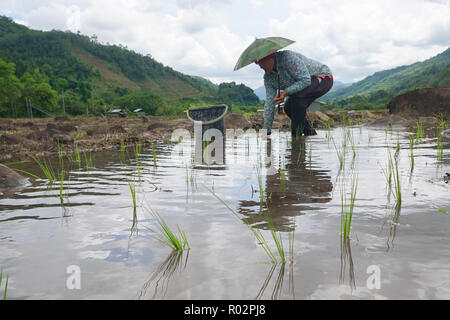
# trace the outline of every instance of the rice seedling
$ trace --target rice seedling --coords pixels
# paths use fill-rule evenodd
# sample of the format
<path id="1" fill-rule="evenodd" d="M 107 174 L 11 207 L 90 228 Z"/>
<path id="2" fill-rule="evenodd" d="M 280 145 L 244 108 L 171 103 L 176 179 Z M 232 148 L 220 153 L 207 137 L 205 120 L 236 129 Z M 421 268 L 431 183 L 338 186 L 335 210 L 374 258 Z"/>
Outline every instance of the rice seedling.
<path id="1" fill-rule="evenodd" d="M 402 202 L 402 197 L 401 184 L 399 171 L 398 166 L 398 158 L 394 156 L 394 160 L 392 162 L 392 157 L 390 164 L 392 168 L 391 169 L 393 173 L 394 191 L 394 196 L 396 200 L 396 206 L 400 207 Z"/>
<path id="2" fill-rule="evenodd" d="M 140 153 L 141 155 L 142 145 L 140 141 L 139 141 L 135 144 L 134 151 L 136 159 L 138 156 L 139 158 Z"/>
<path id="3" fill-rule="evenodd" d="M 15 168 L 12 170 L 19 172 L 19 173 L 23 173 L 28 175 L 36 179 L 40 179 L 40 177 L 32 173 L 21 169 Z"/>
<path id="4" fill-rule="evenodd" d="M 62 169 L 59 174 L 59 195 L 61 206 L 64 207 L 64 176 L 65 174 L 64 169 Z"/>
<path id="5" fill-rule="evenodd" d="M 75 158 L 75 162 L 78 163 L 79 168 L 81 168 L 81 156 L 80 151 L 77 144 L 75 144 L 74 148 Z"/>
<path id="6" fill-rule="evenodd" d="M 156 210 L 150 208 L 146 208 L 150 213 L 156 221 L 159 231 L 160 235 L 159 239 L 162 243 L 166 245 L 175 251 L 183 251 L 186 247 L 189 251 L 190 248 L 185 232 L 181 230 L 178 225 L 178 236 L 172 231 L 164 220 L 159 214 Z"/>
<path id="7" fill-rule="evenodd" d="M 440 212 L 450 216 L 450 213 L 447 211 L 443 209 L 436 206 L 433 206 L 433 208 L 434 208 Z"/>
<path id="8" fill-rule="evenodd" d="M 270 231 L 271 231 L 272 237 L 277 248 L 281 261 L 282 265 L 286 263 L 285 251 L 284 250 L 281 233 L 279 232 L 277 233 L 273 227 L 272 225 Z"/>
<path id="9" fill-rule="evenodd" d="M 85 165 L 84 167 L 86 171 L 89 171 L 89 169 L 94 168 L 94 167 L 92 159 L 92 154 L 89 152 L 88 154 L 85 150 L 83 153 L 84 157 L 84 161 Z"/>
<path id="10" fill-rule="evenodd" d="M 339 164 L 339 170 L 341 170 L 344 168 L 345 162 L 345 154 L 346 156 L 345 144 L 343 143 L 342 149 L 338 149 L 335 142 L 333 138 L 332 137 L 332 141 L 338 158 Z"/>
<path id="11" fill-rule="evenodd" d="M 414 150 L 415 142 L 414 137 L 412 134 L 410 137 L 410 144 L 409 142 L 410 148 L 410 157 L 411 169 L 411 173 L 414 169 Z"/>
<path id="12" fill-rule="evenodd" d="M 6 300 L 7 295 L 7 291 L 8 287 L 9 276 L 7 276 L 6 279 L 5 287 L 3 291 L 3 300 Z M 3 266 L 0 271 L 0 290 L 2 285 L 3 279 Z"/>
<path id="13" fill-rule="evenodd" d="M 424 137 L 424 132 L 423 125 L 420 119 L 417 122 L 416 128 L 417 126 L 416 136 L 416 140 L 418 141 L 422 138 Z"/>
<path id="14" fill-rule="evenodd" d="M 351 132 L 349 128 L 348 130 L 348 134 L 347 132 L 348 140 L 350 143 L 353 155 L 353 159 L 357 158 L 356 157 L 356 148 L 354 136 L 352 130 Z"/>
<path id="15" fill-rule="evenodd" d="M 120 141 L 120 151 L 121 153 L 125 153 L 125 143 L 124 138 L 121 138 Z"/>
<path id="16" fill-rule="evenodd" d="M 386 179 L 386 180 L 389 190 L 391 190 L 392 184 L 392 168 L 391 163 L 392 161 L 391 154 L 392 153 L 388 152 L 388 160 L 386 165 L 386 169 L 382 167 L 381 168 Z"/>
<path id="17" fill-rule="evenodd" d="M 347 199 L 346 189 L 344 184 L 342 185 L 341 192 L 341 226 L 340 233 L 341 231 L 341 236 L 345 238 L 349 238 L 351 227 L 351 225 L 356 197 L 358 182 L 356 176 L 353 176 L 352 180 L 350 196 L 350 199 Z"/>
<path id="18" fill-rule="evenodd" d="M 57 148 L 58 157 L 60 161 L 61 161 L 64 155 L 64 151 L 63 151 L 60 143 L 58 139 L 56 142 Z"/>
<path id="19" fill-rule="evenodd" d="M 326 136 L 327 140 L 330 140 L 332 136 L 331 135 L 331 125 L 329 120 L 327 123 L 327 129 Z"/>
<path id="20" fill-rule="evenodd" d="M 447 126 L 445 118 L 443 114 L 441 113 L 437 115 L 436 116 L 437 120 L 438 118 L 438 128 L 440 131 L 445 130 Z"/>
<path id="21" fill-rule="evenodd" d="M 41 160 L 33 155 L 30 154 L 30 156 L 40 168 L 45 176 L 49 182 L 49 184 L 54 184 L 52 183 L 56 180 L 56 176 L 53 168 L 49 160 Z"/>
<path id="22" fill-rule="evenodd" d="M 135 144 L 134 149 L 134 151 L 136 163 L 137 171 L 139 179 L 141 176 L 141 172 L 140 157 L 142 146 L 140 141 L 139 141 Z"/>
<path id="23" fill-rule="evenodd" d="M 281 232 L 275 230 L 275 227 L 270 216 L 269 206 L 265 206 L 267 207 L 267 213 L 265 214 L 265 218 L 268 224 L 269 229 L 272 236 L 272 238 L 276 246 L 280 260 L 279 262 L 284 265 L 286 262 L 286 255 L 282 239 L 282 235 Z M 293 262 L 294 260 L 294 230 L 293 232 L 288 234 L 289 246 L 289 251 L 290 261 Z M 275 263 L 278 263 L 278 259 L 277 262 Z"/>
<path id="24" fill-rule="evenodd" d="M 129 179 L 128 182 L 129 188 L 131 193 L 133 208 L 136 209 L 137 205 L 136 191 L 136 187 L 135 178 L 132 179 L 134 180 Z"/>

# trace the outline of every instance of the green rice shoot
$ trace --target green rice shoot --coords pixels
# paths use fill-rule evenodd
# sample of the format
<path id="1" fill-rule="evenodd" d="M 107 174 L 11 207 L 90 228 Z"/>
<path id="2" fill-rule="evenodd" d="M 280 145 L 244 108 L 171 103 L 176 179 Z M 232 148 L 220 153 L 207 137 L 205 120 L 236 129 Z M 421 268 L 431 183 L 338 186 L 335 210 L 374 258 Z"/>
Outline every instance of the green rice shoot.
<path id="1" fill-rule="evenodd" d="M 414 148 L 415 146 L 414 137 L 412 134 L 410 137 L 410 144 L 409 142 L 410 148 L 410 159 L 411 169 L 411 173 L 414 169 Z"/>
<path id="2" fill-rule="evenodd" d="M 159 239 L 162 243 L 166 245 L 175 251 L 184 251 L 187 247 L 188 251 L 190 248 L 185 232 L 181 230 L 179 226 L 177 226 L 178 234 L 176 234 L 172 231 L 164 220 L 156 210 L 149 208 L 148 210 L 156 221 L 159 231 L 160 235 Z"/>
<path id="3" fill-rule="evenodd" d="M 352 219 L 354 211 L 354 207 L 356 198 L 357 188 L 358 184 L 357 177 L 353 175 L 351 186 L 350 199 L 348 199 L 346 191 L 345 184 L 342 185 L 341 192 L 341 236 L 345 238 L 349 238 L 350 234 Z"/>
<path id="4" fill-rule="evenodd" d="M 128 182 L 129 188 L 131 193 L 133 208 L 136 209 L 137 205 L 136 191 L 136 187 L 135 178 L 132 179 L 134 180 L 129 179 Z"/>
<path id="5" fill-rule="evenodd" d="M 7 291 L 8 287 L 9 276 L 7 276 L 6 279 L 2 297 L 3 297 L 3 300 L 6 300 L 7 295 Z M 0 290 L 3 282 L 3 266 L 0 270 Z"/>
<path id="6" fill-rule="evenodd" d="M 54 170 L 51 164 L 48 160 L 41 160 L 33 155 L 30 154 L 30 156 L 40 168 L 44 175 L 46 177 L 50 184 L 54 184 L 53 183 L 56 179 L 56 175 Z"/>

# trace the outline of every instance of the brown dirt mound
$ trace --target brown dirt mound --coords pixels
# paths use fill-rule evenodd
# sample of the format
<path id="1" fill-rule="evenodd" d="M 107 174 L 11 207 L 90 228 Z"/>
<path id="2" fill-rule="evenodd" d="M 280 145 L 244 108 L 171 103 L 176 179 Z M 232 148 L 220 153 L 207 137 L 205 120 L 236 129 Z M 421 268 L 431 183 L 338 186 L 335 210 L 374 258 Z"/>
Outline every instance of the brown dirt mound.
<path id="1" fill-rule="evenodd" d="M 4 165 L 0 164 L 0 188 L 11 188 L 19 186 L 25 183 L 26 179 L 16 172 Z"/>
<path id="2" fill-rule="evenodd" d="M 117 134 L 127 133 L 127 131 L 120 125 L 117 125 L 113 126 L 108 129 L 108 133 Z"/>
<path id="3" fill-rule="evenodd" d="M 423 88 L 414 90 L 398 96 L 391 100 L 388 105 L 389 112 L 392 114 L 400 114 L 406 117 L 431 116 L 442 114 L 448 118 L 450 117 L 450 87 L 439 87 L 437 88 Z"/>
<path id="4" fill-rule="evenodd" d="M 9 135 L 5 134 L 0 137 L 0 142 L 3 143 L 7 144 L 12 145 L 22 144 L 27 142 L 27 139 L 23 138 L 23 137 L 15 135 Z"/>
<path id="5" fill-rule="evenodd" d="M 233 128 L 235 129 L 240 128 L 244 130 L 246 130 L 251 127 L 251 124 L 245 116 L 240 114 L 232 113 L 227 115 L 226 115 L 224 120 L 225 122 L 225 127 L 228 128 Z"/>
<path id="6" fill-rule="evenodd" d="M 34 131 L 27 135 L 27 139 L 35 141 L 42 141 L 46 140 L 50 138 L 50 133 L 47 131 Z"/>

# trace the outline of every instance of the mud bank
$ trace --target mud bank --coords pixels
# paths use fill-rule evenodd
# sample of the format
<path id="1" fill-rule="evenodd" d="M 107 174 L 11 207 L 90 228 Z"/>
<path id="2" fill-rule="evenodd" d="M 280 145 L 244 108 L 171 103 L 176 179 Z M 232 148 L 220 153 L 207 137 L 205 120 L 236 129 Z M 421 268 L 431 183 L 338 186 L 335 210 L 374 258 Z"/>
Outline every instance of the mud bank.
<path id="1" fill-rule="evenodd" d="M 174 116 L 170 117 L 150 117 L 140 118 L 136 117 L 120 118 L 89 118 L 67 117 L 27 119 L 0 119 L 0 163 L 6 163 L 31 159 L 30 155 L 41 157 L 52 156 L 61 151 L 71 154 L 75 149 L 75 145 L 80 151 L 120 150 L 121 146 L 131 146 L 139 141 L 144 147 L 158 141 L 168 141 L 174 129 L 185 129 L 193 133 L 193 123 L 183 116 Z M 320 129 L 339 126 L 344 122 L 351 125 L 376 125 L 380 126 L 393 125 L 399 125 L 413 128 L 418 119 L 414 118 L 408 119 L 402 116 L 390 115 L 387 110 L 354 112 L 331 110 L 331 111 L 308 113 L 308 118 L 312 122 L 314 127 Z M 225 117 L 225 127 L 245 130 L 252 128 L 258 130 L 263 127 L 263 114 L 259 112 L 251 115 L 229 114 Z M 272 128 L 284 131 L 290 130 L 290 119 L 285 115 L 276 114 Z M 437 127 L 437 119 L 433 117 L 422 117 L 425 128 Z"/>

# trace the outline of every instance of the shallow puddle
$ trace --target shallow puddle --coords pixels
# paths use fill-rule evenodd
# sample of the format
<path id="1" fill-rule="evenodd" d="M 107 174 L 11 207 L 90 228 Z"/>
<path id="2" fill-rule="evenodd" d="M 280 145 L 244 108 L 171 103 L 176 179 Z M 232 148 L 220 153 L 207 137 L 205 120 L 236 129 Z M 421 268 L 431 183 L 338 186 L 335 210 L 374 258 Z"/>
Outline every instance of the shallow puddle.
<path id="1" fill-rule="evenodd" d="M 450 169 L 448 146 L 439 155 L 436 138 L 420 138 L 413 149 L 414 163 L 412 168 L 409 133 L 394 129 L 349 127 L 318 131 L 318 136 L 294 139 L 287 132 L 274 133 L 268 143 L 252 132 L 226 141 L 224 166 L 194 164 L 194 141 L 155 145 L 155 149 L 142 149 L 137 159 L 134 150 L 92 153 L 92 168 L 85 168 L 85 159 L 81 156 L 81 163 L 63 157 L 65 170 L 61 201 L 59 180 L 49 187 L 47 179 L 30 178 L 30 184 L 21 190 L 5 193 L 0 200 L 0 265 L 9 277 L 8 299 L 336 299 L 450 299 L 450 208 L 449 185 L 442 179 Z M 175 253 L 159 240 L 158 228 L 149 208 L 157 211 L 175 233 L 178 227 L 185 232 L 190 249 Z M 343 197 L 349 205 L 352 182 L 358 182 L 349 239 L 341 236 L 341 218 Z M 397 160 L 402 200 L 398 206 L 393 179 L 389 189 L 388 153 Z M 287 262 L 283 263 L 272 237 L 271 225 L 275 235 L 281 238 Z M 38 166 L 15 164 L 12 167 L 44 177 Z M 254 232 L 263 236 L 278 262 L 273 262 Z M 136 189 L 136 210 L 134 210 L 130 184 Z M 338 156 L 346 154 L 341 168 Z M 59 160 L 54 158 L 53 165 L 57 169 Z"/>

